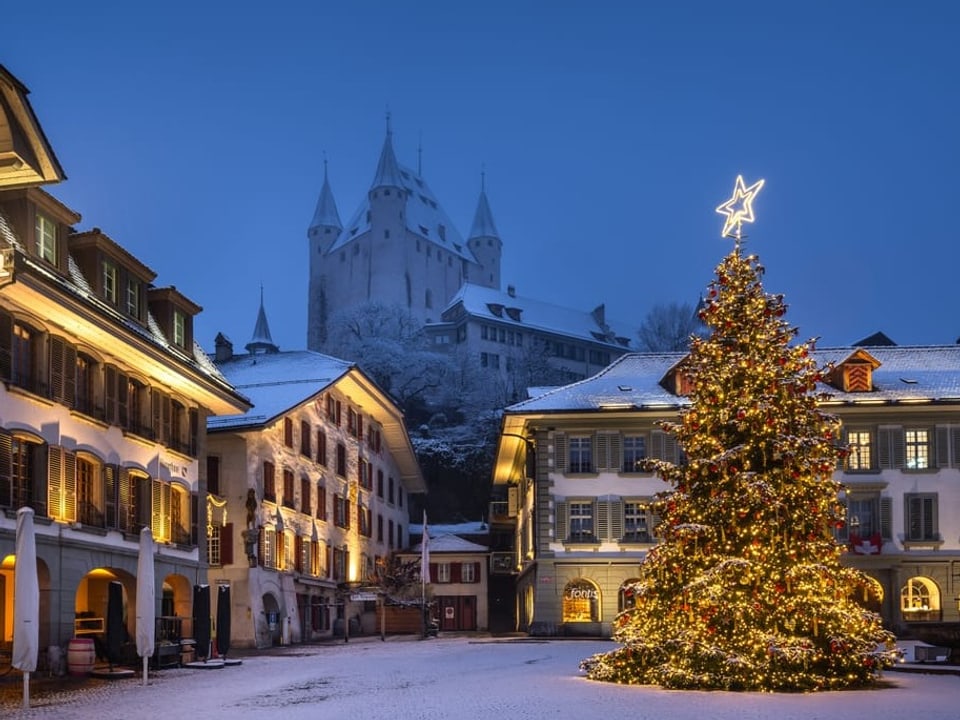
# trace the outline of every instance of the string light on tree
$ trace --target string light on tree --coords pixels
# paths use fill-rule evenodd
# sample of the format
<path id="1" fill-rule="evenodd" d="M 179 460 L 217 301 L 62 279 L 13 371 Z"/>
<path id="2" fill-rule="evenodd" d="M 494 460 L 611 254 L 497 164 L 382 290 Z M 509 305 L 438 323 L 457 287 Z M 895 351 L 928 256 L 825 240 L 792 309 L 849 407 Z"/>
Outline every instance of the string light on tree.
<path id="1" fill-rule="evenodd" d="M 795 691 L 835 689 L 868 685 L 897 660 L 893 636 L 882 627 L 880 617 L 864 607 L 877 585 L 868 576 L 840 564 L 842 550 L 833 533 L 846 520 L 833 472 L 844 451 L 838 448 L 839 422 L 819 410 L 822 373 L 811 356 L 813 341 L 792 345 L 797 330 L 786 323 L 783 296 L 766 294 L 761 281 L 763 269 L 756 256 L 741 254 L 741 225 L 754 219 L 752 204 L 764 181 L 748 186 L 738 176 L 733 197 L 716 209 L 727 217 L 723 234 L 736 240 L 734 249 L 720 262 L 699 316 L 710 331 L 709 338 L 694 338 L 682 368 L 689 382 L 691 403 L 676 423 L 664 423 L 664 430 L 675 433 L 686 461 L 678 465 L 655 460 L 651 464 L 672 488 L 653 502 L 661 542 L 645 556 L 632 591 L 636 604 L 615 618 L 613 637 L 622 647 L 585 659 L 581 665 L 590 679 L 681 688 Z"/>

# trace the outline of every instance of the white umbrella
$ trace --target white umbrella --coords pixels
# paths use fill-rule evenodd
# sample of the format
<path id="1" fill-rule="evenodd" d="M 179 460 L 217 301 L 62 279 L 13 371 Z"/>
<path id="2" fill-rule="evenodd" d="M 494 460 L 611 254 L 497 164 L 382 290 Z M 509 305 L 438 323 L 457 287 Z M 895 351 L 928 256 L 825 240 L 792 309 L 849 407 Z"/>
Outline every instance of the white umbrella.
<path id="1" fill-rule="evenodd" d="M 39 584 L 37 570 L 33 509 L 25 507 L 19 509 L 17 516 L 14 597 L 14 625 L 13 632 L 12 665 L 24 673 L 23 708 L 29 708 L 29 674 L 36 669 L 39 645 Z"/>
<path id="2" fill-rule="evenodd" d="M 141 530 L 139 550 L 137 577 L 136 624 L 136 642 L 138 654 L 142 657 L 143 669 L 143 685 L 147 685 L 147 673 L 149 658 L 154 654 L 156 613 L 154 554 L 154 544 L 150 527 L 145 527 Z"/>

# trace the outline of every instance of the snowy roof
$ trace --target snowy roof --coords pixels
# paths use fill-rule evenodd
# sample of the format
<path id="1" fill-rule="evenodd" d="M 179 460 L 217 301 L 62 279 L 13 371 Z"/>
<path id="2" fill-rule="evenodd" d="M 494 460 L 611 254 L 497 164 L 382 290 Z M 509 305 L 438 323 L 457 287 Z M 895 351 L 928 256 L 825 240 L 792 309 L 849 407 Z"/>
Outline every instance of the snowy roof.
<path id="1" fill-rule="evenodd" d="M 440 535 L 434 536 L 431 534 L 428 545 L 430 554 L 439 553 L 457 553 L 480 552 L 489 552 L 489 547 L 466 540 L 456 535 L 450 534 Z M 418 543 L 411 549 L 416 552 L 420 552 L 423 543 Z"/>
<path id="2" fill-rule="evenodd" d="M 499 237 L 485 191 L 481 190 L 469 238 L 491 237 L 495 238 Z"/>
<path id="3" fill-rule="evenodd" d="M 622 356 L 598 374 L 584 380 L 548 391 L 541 395 L 508 407 L 506 412 L 519 414 L 612 409 L 640 409 L 673 408 L 689 405 L 689 399 L 670 392 L 660 384 L 669 370 L 685 357 L 686 352 L 666 353 L 632 353 Z M 818 389 L 831 395 L 830 403 L 837 404 L 913 401 L 943 401 L 960 402 L 960 345 L 944 346 L 879 346 L 869 348 L 869 354 L 881 364 L 872 373 L 874 390 L 867 392 L 845 392 L 824 384 Z M 812 355 L 819 365 L 838 364 L 852 354 L 856 347 L 816 349 Z"/>
<path id="4" fill-rule="evenodd" d="M 343 228 L 328 179 L 326 160 L 324 163 L 324 181 L 311 224 L 309 228 L 320 227 L 333 227 L 339 230 Z"/>
<path id="5" fill-rule="evenodd" d="M 256 349 L 266 349 L 275 352 L 279 349 L 273 342 L 266 315 L 263 300 L 263 292 L 261 287 L 261 296 L 259 309 L 252 337 L 249 343 L 245 346 L 248 351 L 252 352 Z"/>
<path id="6" fill-rule="evenodd" d="M 260 425 L 265 424 L 324 390 L 354 367 L 352 363 L 312 351 L 287 351 L 274 353 L 261 353 L 235 356 L 229 360 L 219 363 L 218 367 L 227 379 L 253 402 L 254 408 L 248 413 L 208 418 L 208 429 L 222 429 Z"/>
<path id="7" fill-rule="evenodd" d="M 538 330 L 581 339 L 626 350 L 634 349 L 634 330 L 627 323 L 606 319 L 602 305 L 593 311 L 576 310 L 466 282 L 453 297 L 443 311 L 444 315 L 461 303 L 468 314 L 475 317 L 516 326 L 517 329 Z"/>

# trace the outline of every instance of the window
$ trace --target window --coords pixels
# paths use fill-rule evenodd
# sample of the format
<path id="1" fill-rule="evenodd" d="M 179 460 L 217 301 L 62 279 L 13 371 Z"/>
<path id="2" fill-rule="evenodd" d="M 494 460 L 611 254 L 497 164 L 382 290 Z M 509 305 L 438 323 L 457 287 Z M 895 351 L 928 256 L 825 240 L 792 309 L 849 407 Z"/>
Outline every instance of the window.
<path id="1" fill-rule="evenodd" d="M 57 265 L 57 235 L 55 222 L 47 216 L 38 212 L 36 216 L 35 232 L 36 250 L 37 256 L 54 265 Z"/>
<path id="2" fill-rule="evenodd" d="M 141 304 L 140 300 L 141 296 L 141 284 L 139 280 L 129 276 L 127 280 L 126 297 L 126 311 L 132 317 L 138 319 L 141 317 L 140 310 Z"/>
<path id="3" fill-rule="evenodd" d="M 388 503 L 393 504 L 394 502 L 394 480 L 391 475 L 388 479 L 388 498 L 387 496 Z"/>
<path id="4" fill-rule="evenodd" d="M 939 589 L 935 582 L 927 578 L 916 576 L 909 579 L 901 590 L 901 610 L 904 620 L 911 621 L 939 621 L 941 606 Z"/>
<path id="5" fill-rule="evenodd" d="M 479 582 L 478 571 L 478 563 L 468 563 L 461 564 L 461 582 L 466 583 L 474 583 Z"/>
<path id="6" fill-rule="evenodd" d="M 311 514 L 312 510 L 311 495 L 311 484 L 310 479 L 306 476 L 302 476 L 301 479 L 300 502 L 300 511 L 305 514 Z"/>
<path id="7" fill-rule="evenodd" d="M 643 462 L 646 457 L 645 436 L 624 436 L 622 440 L 623 458 L 623 472 L 629 473 L 642 472 L 644 469 Z"/>
<path id="8" fill-rule="evenodd" d="M 31 439 L 14 436 L 5 433 L 0 435 L 0 446 L 5 451 L 9 448 L 11 459 L 10 480 L 0 475 L 0 505 L 16 509 L 25 506 L 33 508 L 37 516 L 46 516 L 46 505 L 41 500 L 42 494 L 38 492 L 41 482 L 45 482 L 46 464 L 42 462 L 44 448 L 42 444 Z"/>
<path id="9" fill-rule="evenodd" d="M 368 537 L 372 537 L 372 511 L 367 507 L 365 507 L 358 502 L 357 508 L 358 528 L 358 532 L 361 536 Z"/>
<path id="10" fill-rule="evenodd" d="M 593 526 L 593 505 L 589 502 L 571 502 L 569 505 L 569 540 L 572 542 L 595 542 Z"/>
<path id="11" fill-rule="evenodd" d="M 174 309 L 173 314 L 173 340 L 174 344 L 182 348 L 186 348 L 186 315 L 178 309 Z"/>
<path id="12" fill-rule="evenodd" d="M 334 495 L 334 524 L 342 528 L 349 529 L 350 525 L 350 504 L 349 497 L 336 493 Z"/>
<path id="13" fill-rule="evenodd" d="M 294 496 L 294 474 L 292 470 L 288 469 L 283 469 L 283 506 L 293 509 L 295 505 Z"/>
<path id="14" fill-rule="evenodd" d="M 338 443 L 336 450 L 336 473 L 342 477 L 346 477 L 347 470 L 346 469 L 346 446 L 342 443 Z"/>
<path id="15" fill-rule="evenodd" d="M 930 454 L 929 431 L 925 429 L 908 429 L 904 430 L 905 450 L 905 467 L 909 469 L 925 469 L 931 467 L 930 460 Z"/>
<path id="16" fill-rule="evenodd" d="M 222 566 L 221 553 L 221 526 L 217 525 L 212 525 L 207 537 L 207 553 L 208 565 L 213 566 Z"/>
<path id="17" fill-rule="evenodd" d="M 292 419 L 285 417 L 283 420 L 283 443 L 285 447 L 292 449 L 294 445 L 293 432 L 293 423 Z"/>
<path id="18" fill-rule="evenodd" d="M 102 528 L 106 527 L 103 500 L 102 467 L 90 457 L 84 456 L 78 456 L 76 462 L 76 498 L 78 505 L 78 521 L 85 525 Z"/>
<path id="19" fill-rule="evenodd" d="M 300 443 L 300 454 L 308 458 L 312 456 L 311 443 L 311 427 L 309 422 L 301 420 Z"/>
<path id="20" fill-rule="evenodd" d="M 630 542 L 644 543 L 651 542 L 650 529 L 650 520 L 647 508 L 643 503 L 636 501 L 628 501 L 624 503 L 624 534 L 621 541 L 629 543 Z"/>
<path id="21" fill-rule="evenodd" d="M 347 427 L 348 433 L 356 437 L 357 435 L 357 415 L 353 408 L 348 408 L 348 422 Z"/>
<path id="22" fill-rule="evenodd" d="M 384 538 L 384 529 L 383 516 L 379 514 L 377 516 L 377 525 L 376 538 L 377 542 L 383 542 Z"/>
<path id="23" fill-rule="evenodd" d="M 322 430 L 317 430 L 317 451 L 316 462 L 321 466 L 326 467 L 328 462 L 327 455 L 327 442 L 326 433 Z"/>
<path id="24" fill-rule="evenodd" d="M 35 392 L 39 391 L 36 364 L 37 360 L 35 344 L 38 336 L 28 327 L 17 322 L 13 328 L 13 334 L 11 352 L 11 380 L 14 385 Z"/>
<path id="25" fill-rule="evenodd" d="M 388 544 L 389 548 L 394 548 L 394 521 L 389 519 L 388 524 Z"/>
<path id="26" fill-rule="evenodd" d="M 110 259 L 103 259 L 101 267 L 102 281 L 102 290 L 103 298 L 108 302 L 115 305 L 117 301 L 117 295 L 118 287 L 117 280 L 118 276 L 117 267 Z"/>
<path id="27" fill-rule="evenodd" d="M 906 514 L 906 521 L 905 528 L 907 541 L 934 541 L 939 540 L 937 512 L 937 495 L 932 493 L 923 494 L 905 494 L 904 499 Z"/>
<path id="28" fill-rule="evenodd" d="M 600 595 L 593 583 L 585 579 L 581 578 L 570 581 L 564 588 L 562 599 L 562 622 L 600 622 Z"/>
<path id="29" fill-rule="evenodd" d="M 435 582 L 440 583 L 451 583 L 451 564 L 446 562 L 441 563 L 437 563 L 435 567 L 436 571 L 436 577 Z"/>
<path id="30" fill-rule="evenodd" d="M 382 469 L 377 469 L 377 477 L 376 492 L 378 497 L 382 499 L 384 496 L 384 475 Z"/>
<path id="31" fill-rule="evenodd" d="M 76 358 L 75 377 L 75 395 L 74 406 L 76 410 L 88 415 L 94 415 L 93 399 L 94 395 L 94 372 L 95 362 L 88 357 L 78 353 Z"/>
<path id="32" fill-rule="evenodd" d="M 274 464 L 266 460 L 263 464 L 263 499 L 276 503 L 275 469 Z"/>
<path id="33" fill-rule="evenodd" d="M 846 440 L 849 452 L 847 456 L 847 470 L 852 471 L 860 471 L 873 469 L 873 445 L 871 433 L 867 431 L 862 431 L 852 430 L 847 432 Z"/>
<path id="34" fill-rule="evenodd" d="M 326 520 L 327 511 L 326 506 L 326 488 L 321 482 L 317 486 L 317 494 L 316 515 L 317 519 Z"/>
<path id="35" fill-rule="evenodd" d="M 569 455 L 568 472 L 573 473 L 588 473 L 593 471 L 592 462 L 592 439 L 588 436 L 574 436 L 569 438 Z"/>
<path id="36" fill-rule="evenodd" d="M 220 456 L 208 455 L 206 464 L 207 470 L 207 491 L 212 494 L 217 495 L 221 495 L 220 482 Z"/>

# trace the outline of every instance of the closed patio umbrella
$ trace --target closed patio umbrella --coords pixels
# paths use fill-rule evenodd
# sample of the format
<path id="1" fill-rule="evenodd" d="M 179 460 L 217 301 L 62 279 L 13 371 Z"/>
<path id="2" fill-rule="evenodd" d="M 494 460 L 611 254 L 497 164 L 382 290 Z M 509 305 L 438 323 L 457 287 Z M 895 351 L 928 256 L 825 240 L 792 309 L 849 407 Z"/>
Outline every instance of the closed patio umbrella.
<path id="1" fill-rule="evenodd" d="M 153 655 L 155 647 L 156 613 L 154 554 L 154 545 L 151 529 L 146 527 L 141 530 L 137 574 L 136 631 L 136 642 L 138 655 L 142 658 L 143 685 L 147 684 L 148 659 Z"/>
<path id="2" fill-rule="evenodd" d="M 29 691 L 30 673 L 36 670 L 39 645 L 39 584 L 37 572 L 35 531 L 33 522 L 34 512 L 30 507 L 19 508 L 17 516 L 15 551 L 15 561 L 12 666 L 23 672 L 23 708 L 29 708 Z"/>
<path id="3" fill-rule="evenodd" d="M 195 585 L 193 589 L 193 615 L 194 635 L 196 642 L 196 650 L 198 659 L 206 660 L 209 656 L 210 652 L 211 629 L 210 624 L 210 594 L 208 585 Z"/>
<path id="4" fill-rule="evenodd" d="M 106 647 L 107 657 L 112 673 L 114 664 L 119 664 L 124 637 L 123 606 L 123 584 L 118 581 L 110 581 L 108 588 L 108 595 L 106 625 Z"/>
<path id="5" fill-rule="evenodd" d="M 219 656 L 225 659 L 230 647 L 231 619 L 230 594 L 230 586 L 221 584 L 218 588 L 217 609 L 217 635 L 216 642 Z"/>

